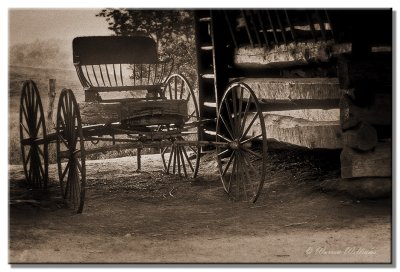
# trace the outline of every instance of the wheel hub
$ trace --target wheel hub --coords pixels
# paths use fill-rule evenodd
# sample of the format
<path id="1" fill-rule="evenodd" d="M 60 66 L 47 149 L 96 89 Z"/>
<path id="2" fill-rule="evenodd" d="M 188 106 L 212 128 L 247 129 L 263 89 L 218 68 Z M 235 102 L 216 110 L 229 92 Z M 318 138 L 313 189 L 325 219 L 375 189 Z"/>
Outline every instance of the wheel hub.
<path id="1" fill-rule="evenodd" d="M 232 141 L 229 143 L 229 147 L 234 150 L 238 150 L 240 148 L 240 144 L 239 140 L 234 140 L 235 141 Z"/>

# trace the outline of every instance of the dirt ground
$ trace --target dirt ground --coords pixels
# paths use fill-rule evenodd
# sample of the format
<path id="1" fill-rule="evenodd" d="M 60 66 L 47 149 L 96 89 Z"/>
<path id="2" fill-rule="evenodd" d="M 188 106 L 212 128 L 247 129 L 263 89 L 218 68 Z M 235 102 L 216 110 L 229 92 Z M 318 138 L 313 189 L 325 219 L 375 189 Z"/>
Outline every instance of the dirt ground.
<path id="1" fill-rule="evenodd" d="M 50 165 L 51 185 L 46 195 L 25 188 L 22 165 L 9 165 L 10 196 L 9 263 L 15 263 L 170 263 L 333 263 L 391 263 L 391 199 L 358 200 L 340 193 L 325 192 L 320 188 L 321 181 L 339 176 L 339 157 L 337 152 L 272 152 L 268 166 L 268 178 L 258 201 L 254 204 L 241 203 L 230 201 L 223 190 L 218 177 L 216 164 L 211 155 L 203 156 L 199 176 L 196 180 L 184 180 L 172 175 L 165 175 L 162 170 L 162 162 L 159 155 L 148 155 L 142 157 L 142 172 L 136 173 L 136 158 L 128 157 L 87 162 L 87 173 L 88 185 L 84 212 L 76 215 L 64 207 L 56 180 L 56 165 Z"/>

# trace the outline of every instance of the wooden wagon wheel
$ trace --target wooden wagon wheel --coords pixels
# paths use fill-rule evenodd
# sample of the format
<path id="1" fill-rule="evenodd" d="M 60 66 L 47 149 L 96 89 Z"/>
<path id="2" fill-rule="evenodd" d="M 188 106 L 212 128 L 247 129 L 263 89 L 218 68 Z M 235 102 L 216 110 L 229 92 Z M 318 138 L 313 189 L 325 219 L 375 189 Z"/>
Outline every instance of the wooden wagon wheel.
<path id="1" fill-rule="evenodd" d="M 217 121 L 217 142 L 223 142 L 228 143 L 227 147 L 222 147 L 217 145 L 217 158 L 221 181 L 226 192 L 235 200 L 244 201 L 255 202 L 259 195 L 263 186 L 266 173 L 266 155 L 267 151 L 266 136 L 266 131 L 263 116 L 256 96 L 249 86 L 240 82 L 233 82 L 228 87 L 221 101 L 219 109 L 219 113 Z M 252 125 L 260 126 L 257 133 L 252 133 Z"/>
<path id="2" fill-rule="evenodd" d="M 46 188 L 48 179 L 48 145 L 46 141 L 46 128 L 43 108 L 38 89 L 35 83 L 31 80 L 26 80 L 23 85 L 20 101 L 20 139 L 22 160 L 27 183 L 31 188 Z"/>
<path id="3" fill-rule="evenodd" d="M 83 209 L 85 194 L 86 179 L 85 158 L 85 152 L 81 118 L 79 109 L 74 95 L 72 91 L 68 89 L 63 89 L 60 95 L 58 106 L 56 131 L 57 137 L 56 143 L 57 149 L 57 155 L 58 171 L 62 195 L 65 200 L 67 205 L 79 213 L 81 213 Z"/>
<path id="4" fill-rule="evenodd" d="M 166 99 L 175 100 L 187 100 L 188 113 L 185 119 L 185 125 L 179 124 L 175 124 L 172 126 L 162 126 L 163 130 L 183 130 L 180 136 L 171 137 L 171 145 L 161 150 L 161 154 L 163 161 L 166 173 L 178 174 L 180 176 L 196 178 L 198 172 L 200 157 L 200 146 L 196 143 L 200 138 L 200 133 L 198 125 L 190 125 L 191 122 L 199 121 L 199 112 L 198 105 L 194 91 L 184 76 L 177 74 L 173 74 L 165 82 L 163 92 Z M 185 141 L 189 141 L 193 144 L 176 144 L 177 141 L 181 142 Z"/>

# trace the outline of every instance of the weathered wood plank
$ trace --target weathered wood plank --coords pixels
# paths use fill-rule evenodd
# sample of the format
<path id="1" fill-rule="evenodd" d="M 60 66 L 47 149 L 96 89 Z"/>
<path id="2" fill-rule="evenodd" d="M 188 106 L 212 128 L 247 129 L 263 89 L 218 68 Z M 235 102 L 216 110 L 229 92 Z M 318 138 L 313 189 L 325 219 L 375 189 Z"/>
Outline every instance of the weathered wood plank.
<path id="1" fill-rule="evenodd" d="M 109 103 L 87 102 L 80 102 L 79 104 L 80 114 L 82 119 L 82 123 L 87 125 L 98 124 L 108 124 L 116 122 L 120 122 L 121 118 L 121 107 L 120 103 Z"/>
<path id="2" fill-rule="evenodd" d="M 367 123 L 362 121 L 358 126 L 352 129 L 346 131 L 342 133 L 344 147 L 346 146 L 363 151 L 367 151 L 372 149 L 376 146 L 378 142 L 378 138 L 376 129 L 372 126 Z"/>
<path id="3" fill-rule="evenodd" d="M 286 100 L 260 99 L 259 102 L 262 112 L 277 111 L 286 111 L 290 110 L 309 109 L 323 109 L 325 110 L 338 108 L 339 106 L 340 100 L 338 99 L 316 100 L 314 99 L 291 100 Z"/>
<path id="4" fill-rule="evenodd" d="M 188 115 L 187 102 L 186 100 L 151 100 L 147 101 L 141 101 L 125 103 L 121 103 L 121 118 L 123 119 L 142 118 L 140 117 L 159 115 L 173 115 L 186 116 Z"/>
<path id="5" fill-rule="evenodd" d="M 151 100 L 147 101 L 134 101 L 124 103 L 122 102 L 104 103 L 98 102 L 83 102 L 79 103 L 81 114 L 83 124 L 107 124 L 115 122 L 120 122 L 124 120 L 131 120 L 129 124 L 136 125 L 153 125 L 160 124 L 181 123 L 184 117 L 187 117 L 188 113 L 186 100 Z"/>
<path id="6" fill-rule="evenodd" d="M 246 46 L 236 49 L 234 56 L 234 64 L 239 67 L 257 68 L 258 67 L 263 68 L 267 67 L 274 68 L 283 68 L 298 65 L 306 65 L 313 62 L 328 62 L 333 57 L 343 53 L 351 52 L 351 44 L 348 43 L 344 44 L 335 44 L 334 41 L 319 41 L 315 42 L 306 42 L 290 43 L 286 45 L 275 46 L 269 49 L 267 48 L 254 48 L 250 46 Z"/>
<path id="7" fill-rule="evenodd" d="M 376 94 L 372 105 L 367 107 L 360 107 L 356 105 L 348 95 L 344 95 L 340 101 L 340 115 L 341 125 L 344 130 L 357 126 L 362 120 L 372 125 L 392 125 L 392 96 L 387 94 Z"/>
<path id="8" fill-rule="evenodd" d="M 340 158 L 341 158 L 341 178 L 366 177 L 388 177 L 392 176 L 392 150 L 391 142 L 386 142 L 384 143 L 378 143 L 374 150 L 365 152 L 357 151 L 351 148 L 345 147 L 342 151 Z"/>
<path id="9" fill-rule="evenodd" d="M 269 114 L 286 116 L 291 117 L 303 119 L 310 121 L 336 121 L 340 120 L 340 110 L 338 109 L 327 109 L 329 110 L 321 109 L 298 109 L 298 110 L 276 111 L 268 111 Z"/>
<path id="10" fill-rule="evenodd" d="M 240 80 L 249 86 L 254 92 L 259 100 L 280 100 L 287 101 L 304 100 L 308 99 L 313 100 L 319 100 L 340 99 L 342 91 L 340 91 L 338 78 L 244 78 Z"/>
<path id="11" fill-rule="evenodd" d="M 288 144 L 312 149 L 316 148 L 327 149 L 338 149 L 342 148 L 342 143 L 341 130 L 339 121 L 310 121 L 302 119 L 285 116 L 274 115 L 266 113 L 263 114 L 267 133 L 267 139 L 271 141 L 275 141 Z M 260 134 L 260 126 L 258 118 L 250 129 L 250 134 L 254 136 Z M 247 124 L 252 118 L 248 118 Z"/>

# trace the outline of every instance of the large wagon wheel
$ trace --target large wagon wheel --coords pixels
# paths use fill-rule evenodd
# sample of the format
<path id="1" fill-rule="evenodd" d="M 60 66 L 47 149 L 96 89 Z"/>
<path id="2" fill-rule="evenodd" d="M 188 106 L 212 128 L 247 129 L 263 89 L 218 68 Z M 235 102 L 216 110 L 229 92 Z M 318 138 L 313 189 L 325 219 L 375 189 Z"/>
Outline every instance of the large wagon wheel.
<path id="1" fill-rule="evenodd" d="M 171 145 L 161 150 L 161 154 L 163 161 L 166 173 L 178 174 L 180 176 L 196 178 L 198 172 L 200 157 L 200 147 L 197 143 L 200 138 L 200 133 L 199 128 L 196 122 L 199 121 L 199 111 L 195 93 L 185 77 L 178 74 L 173 74 L 165 82 L 163 92 L 166 99 L 177 100 L 187 100 L 188 113 L 185 119 L 185 125 L 179 124 L 174 124 L 170 126 L 162 126 L 162 130 L 174 131 L 172 130 L 182 131 L 181 136 L 171 137 Z M 186 141 L 186 144 L 176 144 L 177 141 L 182 143 Z"/>
<path id="2" fill-rule="evenodd" d="M 35 83 L 31 80 L 26 80 L 23 85 L 20 101 L 20 139 L 22 160 L 27 183 L 30 187 L 37 188 L 46 188 L 48 179 L 48 145 L 46 141 L 46 129 L 43 108 L 38 89 Z"/>
<path id="3" fill-rule="evenodd" d="M 217 121 L 217 142 L 223 142 L 228 144 L 225 146 L 217 145 L 217 158 L 221 181 L 226 192 L 235 200 L 244 201 L 255 202 L 259 195 L 263 186 L 266 173 L 266 155 L 267 151 L 266 136 L 266 131 L 262 112 L 256 96 L 249 86 L 240 82 L 233 82 L 228 87 L 221 101 L 219 109 L 219 113 Z M 253 126 L 257 126 L 257 129 L 252 130 Z"/>
<path id="4" fill-rule="evenodd" d="M 58 106 L 56 131 L 57 137 L 56 143 L 57 149 L 57 155 L 58 171 L 62 195 L 65 200 L 67 205 L 79 213 L 81 213 L 83 209 L 85 194 L 86 178 L 84 142 L 80 112 L 74 95 L 72 91 L 68 89 L 63 89 L 60 95 Z"/>

